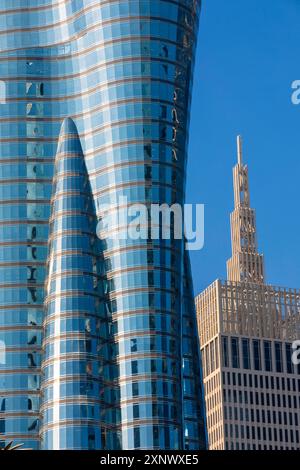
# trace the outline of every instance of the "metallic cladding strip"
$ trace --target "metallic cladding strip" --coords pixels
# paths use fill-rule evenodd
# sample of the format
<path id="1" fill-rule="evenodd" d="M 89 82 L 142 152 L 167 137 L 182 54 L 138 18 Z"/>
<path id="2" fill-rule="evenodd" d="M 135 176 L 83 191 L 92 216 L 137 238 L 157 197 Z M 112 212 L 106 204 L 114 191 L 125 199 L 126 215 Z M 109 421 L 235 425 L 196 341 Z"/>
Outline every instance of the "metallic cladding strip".
<path id="1" fill-rule="evenodd" d="M 143 335 L 154 337 L 161 336 L 174 339 L 178 338 L 178 334 L 173 334 L 169 332 L 162 331 L 153 329 L 145 329 L 143 330 L 136 330 L 128 332 L 120 332 L 113 335 L 113 339 L 110 341 L 115 342 L 115 340 L 130 339 L 132 336 L 137 337 L 145 336 Z M 67 331 L 58 335 L 48 335 L 48 337 L 44 339 L 42 344 L 43 348 L 47 345 L 62 339 L 103 339 L 97 334 L 88 334 L 84 331 L 85 332 L 75 332 Z M 56 362 L 62 359 L 55 357 L 51 356 L 52 361 Z M 92 357 L 98 356 L 94 353 L 88 353 L 84 352 L 83 355 L 87 354 Z M 50 358 L 47 359 L 50 360 Z"/>
<path id="2" fill-rule="evenodd" d="M 0 10 L 0 15 L 3 15 L 17 13 L 15 14 L 24 13 L 28 13 L 50 9 L 55 9 L 61 5 L 66 6 L 66 3 L 72 0 L 59 0 L 55 3 L 50 3 L 33 7 L 19 8 Z M 192 13 L 193 11 L 185 5 L 180 5 L 180 1 L 170 0 L 163 0 L 169 3 L 180 6 L 187 11 Z M 113 4 L 116 1 L 121 1 L 119 0 L 101 0 L 101 5 Z M 76 13 L 80 14 L 85 10 L 81 9 Z M 99 7 L 99 0 L 97 0 L 97 3 Z M 95 4 L 90 4 L 93 5 Z"/>
<path id="3" fill-rule="evenodd" d="M 153 56 L 141 56 L 128 56 L 121 58 L 110 60 L 103 60 L 96 65 L 86 69 L 83 73 L 83 71 L 68 75 L 64 75 L 48 76 L 42 75 L 36 76 L 27 74 L 23 76 L 22 75 L 12 76 L 2 76 L 2 79 L 8 82 L 21 82 L 25 81 L 36 82 L 34 81 L 42 82 L 44 81 L 49 82 L 53 82 L 66 81 L 70 79 L 78 78 L 82 78 L 87 76 L 92 72 L 101 70 L 102 68 L 106 69 L 113 65 L 121 63 L 129 63 L 136 62 L 140 63 L 142 61 L 151 63 L 156 62 L 160 64 L 165 64 L 172 65 L 184 70 L 186 69 L 186 66 L 181 63 L 183 62 L 174 61 L 169 59 L 153 57 Z M 176 83 L 175 77 L 173 83 Z M 105 83 L 110 83 L 106 81 Z"/>
<path id="4" fill-rule="evenodd" d="M 150 287 L 144 286 L 146 287 L 124 289 L 119 291 L 115 291 L 109 294 L 102 294 L 94 292 L 90 292 L 89 295 L 104 300 L 114 300 L 120 296 L 128 295 L 141 292 L 154 293 L 158 292 L 172 294 L 177 294 L 177 289 L 171 289 L 160 287 L 156 287 L 152 286 Z M 82 291 L 76 290 L 78 291 L 67 292 L 67 291 L 56 294 L 49 294 L 45 302 L 47 304 L 57 297 L 61 298 L 63 297 L 67 298 L 69 297 L 76 296 L 81 297 L 86 295 L 86 293 L 83 289 Z"/>
<path id="5" fill-rule="evenodd" d="M 61 43 L 53 43 L 50 47 L 60 44 L 65 44 L 72 41 L 73 39 L 77 39 L 85 35 L 93 29 L 99 27 L 103 28 L 104 27 L 116 23 L 123 23 L 135 20 L 144 21 L 161 21 L 165 23 L 171 24 L 177 28 L 189 32 L 193 40 L 195 37 L 193 28 L 188 25 L 184 25 L 169 19 L 161 16 L 139 15 L 131 15 L 129 16 L 122 16 L 115 18 L 110 18 L 103 21 L 101 20 L 88 26 L 87 26 L 73 36 L 69 37 L 68 40 Z M 63 20 L 56 23 L 49 24 L 42 26 L 38 26 L 36 25 L 31 28 L 20 28 L 0 30 L 0 36 L 19 33 L 26 33 L 49 30 L 56 28 L 58 26 L 62 26 L 69 25 L 72 21 L 72 16 L 66 20 Z M 95 9 L 97 6 L 99 9 L 99 5 L 91 5 L 91 7 L 86 7 L 81 13 L 75 16 L 81 17 L 83 12 L 84 13 L 89 10 Z M 21 48 L 21 47 L 16 50 L 25 49 L 29 49 L 29 47 L 25 48 Z M 47 47 L 46 46 L 39 46 L 41 47 Z M 9 49 L 2 51 L 5 52 Z M 163 0 L 168 2 L 169 0 Z M 31 46 L 32 49 L 35 46 Z"/>
<path id="6" fill-rule="evenodd" d="M 118 360 L 116 358 L 113 362 L 118 364 L 127 360 L 144 358 L 151 359 L 171 359 L 178 360 L 178 357 L 165 354 L 166 353 L 153 353 L 149 352 L 146 356 L 143 355 L 144 353 L 128 355 Z M 73 374 L 62 376 L 64 382 L 67 382 L 79 380 L 86 376 L 85 372 L 81 374 Z M 105 380 L 97 375 L 92 377 L 94 381 L 99 382 L 110 385 L 118 386 L 118 379 L 111 381 Z M 176 375 L 172 376 L 164 374 L 153 374 L 154 378 L 158 377 L 161 379 L 168 379 L 168 382 L 176 382 Z M 135 382 L 149 379 L 149 374 L 139 376 L 137 375 L 133 377 L 131 376 L 127 377 L 128 380 Z M 42 390 L 47 387 L 56 382 L 55 378 L 44 379 L 41 389 Z M 43 364 L 42 370 L 44 370 L 46 366 L 48 366 L 55 362 L 52 358 L 45 360 L 45 367 Z M 78 359 L 78 355 L 70 354 L 70 358 L 74 360 Z M 68 353 L 65 353 L 65 357 L 68 358 Z M 85 353 L 81 353 L 83 357 Z"/>
<path id="7" fill-rule="evenodd" d="M 124 125 L 141 123 L 142 124 L 164 124 L 170 126 L 170 128 L 174 128 L 174 122 L 165 120 L 150 118 L 137 118 L 135 119 L 130 119 L 120 120 L 95 128 L 92 130 L 79 134 L 79 138 L 93 137 L 99 133 L 103 132 L 105 130 Z M 44 142 L 48 143 L 53 142 L 58 142 L 56 137 L 51 138 L 49 137 L 35 137 L 21 136 L 23 137 L 11 138 L 1 138 L 0 142 Z M 60 142 L 64 142 L 66 140 L 71 140 L 75 138 L 67 135 L 68 136 L 63 136 L 60 140 Z M 177 130 L 185 131 L 185 129 L 179 126 L 175 126 Z"/>
<path id="8" fill-rule="evenodd" d="M 118 314 L 112 314 L 112 321 L 116 321 L 119 319 L 123 319 L 132 316 L 144 315 L 148 314 L 153 315 L 163 315 L 161 314 L 167 315 L 176 319 L 176 314 L 174 311 L 170 311 L 163 309 L 159 309 L 153 310 L 149 309 L 145 310 L 145 309 L 139 310 L 123 311 Z M 48 318 L 43 321 L 43 326 L 45 326 L 52 323 L 59 318 L 72 318 L 74 314 L 74 316 L 85 318 L 89 316 L 93 318 L 98 319 L 103 321 L 105 319 L 98 314 L 91 314 L 84 311 L 72 311 L 74 310 L 56 314 L 52 314 L 48 316 Z"/>

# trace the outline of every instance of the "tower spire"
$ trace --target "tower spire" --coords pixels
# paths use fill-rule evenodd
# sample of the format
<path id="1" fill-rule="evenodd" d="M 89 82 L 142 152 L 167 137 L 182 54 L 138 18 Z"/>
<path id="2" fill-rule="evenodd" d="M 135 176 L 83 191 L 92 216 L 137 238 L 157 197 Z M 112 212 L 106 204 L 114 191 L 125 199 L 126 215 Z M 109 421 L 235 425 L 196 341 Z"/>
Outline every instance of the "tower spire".
<path id="1" fill-rule="evenodd" d="M 242 138 L 239 134 L 237 138 L 237 156 L 238 162 L 233 169 L 234 205 L 234 210 L 231 214 L 230 218 L 231 228 L 232 256 L 227 262 L 227 277 L 229 281 L 241 282 L 264 283 L 264 264 L 263 255 L 259 254 L 257 249 L 256 230 L 256 221 L 255 210 L 250 207 L 250 202 L 248 172 L 248 166 L 243 164 L 242 157 Z"/>
<path id="2" fill-rule="evenodd" d="M 242 165 L 242 139 L 241 135 L 238 135 L 237 138 L 237 150 L 238 164 L 241 165 Z"/>

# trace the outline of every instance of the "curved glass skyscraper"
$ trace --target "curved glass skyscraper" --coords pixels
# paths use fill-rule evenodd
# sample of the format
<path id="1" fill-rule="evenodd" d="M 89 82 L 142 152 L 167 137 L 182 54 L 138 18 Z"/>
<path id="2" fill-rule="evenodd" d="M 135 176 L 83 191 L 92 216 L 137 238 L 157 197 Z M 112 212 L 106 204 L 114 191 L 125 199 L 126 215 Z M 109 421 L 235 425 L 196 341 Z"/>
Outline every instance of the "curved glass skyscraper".
<path id="1" fill-rule="evenodd" d="M 0 254 L 0 343 L 5 349 L 0 362 L 0 442 L 6 439 L 24 442 L 26 447 L 37 449 L 203 449 L 206 445 L 206 437 L 200 359 L 188 256 L 184 249 L 184 240 L 134 239 L 112 236 L 116 229 L 111 222 L 110 231 L 96 233 L 96 222 L 102 220 L 104 204 L 109 207 L 108 218 L 114 213 L 120 197 L 126 197 L 128 204 L 184 203 L 185 177 L 192 76 L 200 1 L 191 0 L 3 0 L 0 7 Z"/>

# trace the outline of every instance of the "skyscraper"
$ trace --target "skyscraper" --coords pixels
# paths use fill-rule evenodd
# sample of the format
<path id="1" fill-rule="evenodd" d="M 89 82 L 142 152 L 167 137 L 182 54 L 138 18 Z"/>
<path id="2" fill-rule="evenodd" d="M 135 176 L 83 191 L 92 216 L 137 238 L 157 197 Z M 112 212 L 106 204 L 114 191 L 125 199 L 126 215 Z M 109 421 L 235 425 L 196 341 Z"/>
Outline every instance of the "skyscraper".
<path id="1" fill-rule="evenodd" d="M 255 211 L 250 207 L 250 200 L 248 178 L 248 167 L 242 162 L 242 141 L 238 136 L 238 162 L 233 171 L 235 208 L 231 216 L 232 257 L 227 264 L 227 281 L 217 280 L 196 297 L 197 318 L 201 343 L 209 441 L 209 448 L 213 450 L 230 449 L 240 450 L 247 449 L 299 449 L 300 395 L 300 367 L 292 363 L 292 342 L 299 338 L 300 324 L 300 290 L 276 287 L 265 283 L 263 256 L 257 251 Z"/>
<path id="2" fill-rule="evenodd" d="M 206 440 L 200 365 L 189 263 L 183 240 L 133 240 L 109 236 L 95 237 L 96 222 L 102 220 L 102 207 L 108 204 L 113 213 L 120 197 L 127 197 L 128 203 L 184 203 L 186 160 L 192 79 L 200 3 L 196 0 L 29 0 L 6 0 L 1 3 L 0 58 L 1 77 L 0 158 L 1 175 L 0 196 L 0 339 L 5 346 L 5 359 L 0 366 L 0 442 L 6 439 L 24 442 L 27 448 L 178 449 L 199 449 L 205 447 Z"/>

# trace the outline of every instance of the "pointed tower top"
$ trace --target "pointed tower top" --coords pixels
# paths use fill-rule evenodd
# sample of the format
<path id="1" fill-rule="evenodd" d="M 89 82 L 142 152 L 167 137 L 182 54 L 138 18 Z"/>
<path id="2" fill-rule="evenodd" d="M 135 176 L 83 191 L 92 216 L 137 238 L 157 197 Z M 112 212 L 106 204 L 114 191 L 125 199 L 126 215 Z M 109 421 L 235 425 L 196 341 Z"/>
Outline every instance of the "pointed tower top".
<path id="1" fill-rule="evenodd" d="M 238 164 L 241 165 L 242 165 L 242 139 L 241 135 L 238 135 L 237 138 L 237 150 Z"/>
<path id="2" fill-rule="evenodd" d="M 77 136 L 78 134 L 76 126 L 72 118 L 68 117 L 64 119 L 62 124 L 61 127 L 60 134 L 63 135 L 75 135 Z"/>
<path id="3" fill-rule="evenodd" d="M 255 212 L 250 206 L 250 201 L 248 177 L 248 167 L 242 163 L 242 139 L 240 135 L 237 138 L 237 153 L 238 161 L 233 170 L 234 196 L 234 210 L 231 216 L 232 257 L 227 261 L 227 277 L 229 281 L 240 282 L 264 283 L 264 265 L 263 256 L 259 254 L 257 249 Z"/>

